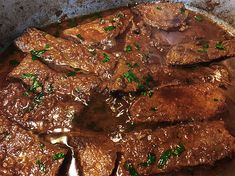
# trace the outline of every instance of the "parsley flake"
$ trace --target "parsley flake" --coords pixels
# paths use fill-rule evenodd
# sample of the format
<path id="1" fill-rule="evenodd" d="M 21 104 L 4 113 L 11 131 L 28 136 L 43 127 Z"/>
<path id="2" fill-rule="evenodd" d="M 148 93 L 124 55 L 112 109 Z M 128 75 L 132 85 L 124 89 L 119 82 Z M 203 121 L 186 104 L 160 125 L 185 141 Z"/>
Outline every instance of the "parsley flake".
<path id="1" fill-rule="evenodd" d="M 201 15 L 197 15 L 193 17 L 195 18 L 194 19 L 199 22 L 203 21 L 203 17 Z"/>
<path id="2" fill-rule="evenodd" d="M 65 154 L 63 153 L 57 153 L 55 154 L 54 154 L 52 158 L 53 160 L 57 160 L 61 159 L 65 157 Z"/>
<path id="3" fill-rule="evenodd" d="M 104 59 L 101 61 L 104 63 L 109 62 L 111 58 L 110 57 L 108 54 L 104 53 L 103 54 Z"/>
<path id="4" fill-rule="evenodd" d="M 130 52 L 132 51 L 132 47 L 129 45 L 125 47 L 124 51 L 129 53 Z"/>
<path id="5" fill-rule="evenodd" d="M 109 32 L 115 30 L 117 28 L 114 26 L 110 26 L 106 27 L 103 29 L 107 32 Z"/>
<path id="6" fill-rule="evenodd" d="M 217 49 L 221 50 L 225 50 L 225 48 L 222 42 L 218 42 L 215 47 Z"/>

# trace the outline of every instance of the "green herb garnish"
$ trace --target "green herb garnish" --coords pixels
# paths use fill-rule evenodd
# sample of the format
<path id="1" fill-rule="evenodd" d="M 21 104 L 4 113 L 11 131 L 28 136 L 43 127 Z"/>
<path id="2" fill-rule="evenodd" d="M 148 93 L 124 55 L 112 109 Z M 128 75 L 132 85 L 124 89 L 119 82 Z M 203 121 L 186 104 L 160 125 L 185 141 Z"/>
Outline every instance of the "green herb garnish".
<path id="1" fill-rule="evenodd" d="M 179 157 L 185 150 L 185 148 L 181 143 L 180 145 L 173 149 L 169 149 L 163 152 L 163 153 L 160 158 L 158 168 L 160 168 L 160 169 L 164 167 L 169 159 L 173 156 Z"/>
<path id="2" fill-rule="evenodd" d="M 31 79 L 33 83 L 32 84 L 28 91 L 31 92 L 35 92 L 38 88 L 42 88 L 43 87 L 42 83 L 41 83 L 37 80 L 37 76 L 33 74 L 29 73 L 24 73 L 22 76 L 23 79 Z"/>
<path id="3" fill-rule="evenodd" d="M 145 91 L 147 90 L 143 91 L 140 93 L 144 96 L 152 97 L 154 92 L 152 91 L 154 90 Z"/>
<path id="4" fill-rule="evenodd" d="M 132 47 L 129 45 L 125 47 L 124 51 L 127 52 L 131 52 L 132 51 Z"/>
<path id="5" fill-rule="evenodd" d="M 147 157 L 147 162 L 140 163 L 140 166 L 143 167 L 147 167 L 151 165 L 155 164 L 156 160 L 156 155 L 153 153 L 149 153 Z"/>
<path id="6" fill-rule="evenodd" d="M 57 160 L 61 159 L 65 157 L 65 154 L 63 153 L 57 153 L 55 154 L 54 154 L 52 158 L 53 160 Z"/>
<path id="7" fill-rule="evenodd" d="M 19 61 L 15 60 L 11 60 L 9 61 L 10 65 L 15 66 L 19 65 L 21 63 Z"/>
<path id="8" fill-rule="evenodd" d="M 208 47 L 209 49 L 209 44 L 208 43 L 204 43 L 202 46 L 202 49 L 199 49 L 198 52 L 201 53 L 207 53 Z"/>
<path id="9" fill-rule="evenodd" d="M 132 63 L 127 63 L 127 66 L 130 68 L 135 68 L 139 67 L 138 63 L 130 64 Z"/>
<path id="10" fill-rule="evenodd" d="M 158 10 L 162 10 L 162 8 L 158 6 L 155 8 Z"/>
<path id="11" fill-rule="evenodd" d="M 138 172 L 136 170 L 130 162 L 126 162 L 124 166 L 125 170 L 128 171 L 130 176 L 139 176 Z"/>
<path id="12" fill-rule="evenodd" d="M 225 48 L 222 42 L 218 42 L 215 47 L 215 48 L 220 50 L 224 50 Z"/>
<path id="13" fill-rule="evenodd" d="M 108 54 L 104 53 L 103 54 L 104 59 L 101 61 L 104 63 L 109 62 L 111 58 L 110 57 Z"/>
<path id="14" fill-rule="evenodd" d="M 123 74 L 123 77 L 127 79 L 129 83 L 130 82 L 131 84 L 131 82 L 135 82 L 139 83 L 139 80 L 137 76 L 130 70 L 129 71 Z"/>
<path id="15" fill-rule="evenodd" d="M 82 35 L 81 34 L 77 34 L 76 37 L 80 39 L 82 41 L 86 40 L 82 37 Z"/>
<path id="16" fill-rule="evenodd" d="M 36 97 L 35 95 L 34 102 L 34 103 L 39 104 L 41 103 L 44 97 L 44 93 L 39 93 Z"/>
<path id="17" fill-rule="evenodd" d="M 49 84 L 47 88 L 47 92 L 50 93 L 52 93 L 54 90 L 54 86 L 51 84 Z"/>
<path id="18" fill-rule="evenodd" d="M 186 10 L 185 8 L 181 8 L 180 11 L 181 14 L 184 14 Z"/>
<path id="19" fill-rule="evenodd" d="M 201 15 L 197 15 L 193 17 L 195 18 L 194 19 L 199 22 L 203 21 L 203 17 Z"/>
<path id="20" fill-rule="evenodd" d="M 38 167 L 41 172 L 45 172 L 46 170 L 45 164 L 40 160 L 37 160 L 36 163 Z"/>
<path id="21" fill-rule="evenodd" d="M 114 26 L 107 26 L 109 27 L 105 27 L 104 29 L 106 32 L 115 30 L 117 28 Z"/>
<path id="22" fill-rule="evenodd" d="M 134 45 L 138 51 L 139 49 L 140 51 L 141 47 L 139 43 L 134 43 Z"/>
<path id="23" fill-rule="evenodd" d="M 49 47 L 50 48 L 49 44 L 46 44 L 44 49 L 42 50 L 37 50 L 39 51 L 32 50 L 30 51 L 32 58 L 32 60 L 36 60 L 42 57 L 40 56 L 45 53 L 47 50 L 48 52 Z"/>
<path id="24" fill-rule="evenodd" d="M 72 18 L 74 19 L 69 19 L 68 22 L 68 26 L 71 27 L 76 27 L 78 24 L 76 18 Z"/>

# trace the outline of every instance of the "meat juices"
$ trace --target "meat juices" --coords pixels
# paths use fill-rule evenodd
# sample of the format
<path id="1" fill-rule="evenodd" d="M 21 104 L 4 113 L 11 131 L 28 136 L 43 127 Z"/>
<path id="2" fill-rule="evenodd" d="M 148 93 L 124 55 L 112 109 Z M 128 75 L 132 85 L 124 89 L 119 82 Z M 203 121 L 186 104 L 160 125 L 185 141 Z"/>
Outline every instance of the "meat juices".
<path id="1" fill-rule="evenodd" d="M 29 28 L 14 42 L 18 50 L 2 56 L 10 59 L 0 63 L 0 79 L 5 81 L 1 85 L 0 98 L 0 130 L 1 134 L 0 149 L 0 175 L 65 175 L 72 176 L 76 175 L 91 176 L 135 176 L 163 174 L 172 175 L 179 171 L 189 171 L 191 175 L 198 175 L 194 172 L 203 170 L 198 166 L 202 166 L 211 171 L 210 167 L 220 160 L 234 156 L 235 146 L 233 119 L 234 111 L 234 63 L 220 60 L 234 56 L 234 37 L 206 17 L 185 9 L 183 3 L 163 3 L 145 3 L 130 7 L 125 7 L 97 13 L 85 17 L 72 19 L 47 27 L 48 30 Z M 217 163 L 223 168 L 222 164 L 232 164 L 232 161 L 227 160 Z M 224 175 L 221 168 L 217 175 Z M 46 142 L 58 143 L 62 145 L 53 145 Z M 57 32 L 62 34 L 60 38 Z"/>

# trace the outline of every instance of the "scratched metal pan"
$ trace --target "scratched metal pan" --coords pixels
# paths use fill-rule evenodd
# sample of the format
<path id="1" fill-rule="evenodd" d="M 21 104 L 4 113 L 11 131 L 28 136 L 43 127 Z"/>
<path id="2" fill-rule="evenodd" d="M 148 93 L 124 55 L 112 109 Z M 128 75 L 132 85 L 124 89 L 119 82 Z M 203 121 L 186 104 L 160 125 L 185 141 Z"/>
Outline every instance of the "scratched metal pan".
<path id="1" fill-rule="evenodd" d="M 23 30 L 30 26 L 40 27 L 59 21 L 63 16 L 71 17 L 89 14 L 95 12 L 136 3 L 147 2 L 147 0 L 78 0 L 52 0 L 54 1 L 46 0 L 0 0 L 0 52 L 4 50 L 17 36 L 21 34 Z M 232 33 L 235 34 L 235 0 L 177 0 L 185 3 L 189 9 L 198 11 L 206 15 L 207 15 L 218 23 L 219 23 Z M 198 168 L 198 173 L 193 172 L 192 175 L 201 176 L 208 175 L 208 171 L 210 176 L 235 176 L 235 158 L 231 162 L 218 162 L 214 168 L 207 171 L 202 172 Z M 192 174 L 185 173 L 179 173 L 181 174 L 176 176 L 188 176 Z M 172 2 L 176 2 L 176 0 L 171 0 Z M 235 133 L 235 126 L 234 128 L 234 135 Z"/>

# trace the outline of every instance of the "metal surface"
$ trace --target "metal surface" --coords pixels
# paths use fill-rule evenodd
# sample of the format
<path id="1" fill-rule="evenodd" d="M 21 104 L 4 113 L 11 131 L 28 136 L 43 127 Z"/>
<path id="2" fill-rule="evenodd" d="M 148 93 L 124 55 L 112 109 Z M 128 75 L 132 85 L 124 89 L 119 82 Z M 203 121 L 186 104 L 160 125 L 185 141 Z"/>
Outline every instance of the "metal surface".
<path id="1" fill-rule="evenodd" d="M 30 26 L 34 26 L 39 27 L 57 21 L 62 17 L 66 15 L 69 17 L 88 14 L 94 12 L 112 8 L 147 1 L 145 0 L 102 0 L 52 0 L 54 1 L 47 0 L 0 0 L 0 50 L 9 43 L 15 38 L 26 28 Z M 227 21 L 230 25 L 235 26 L 235 0 L 177 0 L 187 4 L 193 6 L 203 9 L 217 16 L 225 21 Z M 170 0 L 173 1 L 178 1 L 176 0 Z"/>

